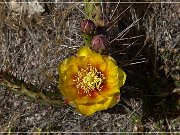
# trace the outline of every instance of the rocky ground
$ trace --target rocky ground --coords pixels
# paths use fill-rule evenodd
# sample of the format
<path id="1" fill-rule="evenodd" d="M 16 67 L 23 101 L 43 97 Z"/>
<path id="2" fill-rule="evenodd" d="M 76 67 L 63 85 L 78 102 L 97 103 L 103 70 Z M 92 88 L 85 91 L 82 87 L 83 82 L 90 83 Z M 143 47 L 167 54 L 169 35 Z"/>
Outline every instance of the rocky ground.
<path id="1" fill-rule="evenodd" d="M 115 58 L 118 64 L 127 74 L 127 80 L 125 85 L 121 90 L 121 101 L 114 107 L 105 111 L 98 112 L 94 115 L 89 117 L 85 117 L 75 112 L 73 108 L 67 105 L 59 106 L 54 106 L 47 104 L 42 104 L 37 101 L 33 101 L 27 97 L 15 93 L 1 85 L 0 90 L 0 132 L 15 132 L 19 131 L 30 132 L 110 132 L 180 132 L 180 104 L 179 61 L 180 57 L 179 53 L 180 35 L 179 31 L 180 15 L 180 3 L 158 3 L 154 4 L 146 3 L 116 3 L 111 3 L 106 6 L 107 11 L 106 16 L 108 20 L 112 20 L 121 15 L 115 24 L 110 27 L 108 32 L 111 43 L 109 50 L 111 56 Z M 5 79 L 1 74 L 6 73 L 12 77 L 34 86 L 42 91 L 57 91 L 57 80 L 58 76 L 57 71 L 57 66 L 59 62 L 75 53 L 79 47 L 83 44 L 79 29 L 79 24 L 85 15 L 83 11 L 83 3 L 67 3 L 60 1 L 54 1 L 59 3 L 41 3 L 41 0 L 33 0 L 34 2 L 17 3 L 13 0 L 8 1 L 4 0 L 4 3 L 0 3 L 0 48 L 1 46 L 0 60 L 1 80 Z"/>

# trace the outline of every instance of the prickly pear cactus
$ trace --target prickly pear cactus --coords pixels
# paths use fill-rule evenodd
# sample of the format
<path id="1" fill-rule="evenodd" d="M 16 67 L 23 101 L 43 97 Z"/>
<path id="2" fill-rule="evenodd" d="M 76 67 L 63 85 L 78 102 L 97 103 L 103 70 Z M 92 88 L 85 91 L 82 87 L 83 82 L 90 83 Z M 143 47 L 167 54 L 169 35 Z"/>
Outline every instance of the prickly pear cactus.
<path id="1" fill-rule="evenodd" d="M 179 73 L 178 75 L 179 65 L 179 34 L 178 29 L 179 21 L 179 4 L 168 4 L 158 3 L 160 4 L 140 3 L 123 3 L 119 0 L 115 4 L 108 0 L 104 1 L 108 3 L 101 13 L 103 3 L 92 4 L 89 6 L 83 3 L 51 3 L 43 3 L 42 0 L 33 0 L 33 3 L 29 2 L 25 3 L 15 3 L 21 0 L 10 0 L 10 2 L 0 3 L 0 85 L 0 131 L 11 132 L 24 131 L 35 132 L 39 131 L 52 132 L 120 132 L 118 131 L 133 132 L 175 131 L 179 130 L 179 119 L 176 117 L 172 120 L 165 117 L 173 112 L 178 116 L 180 113 L 173 107 L 179 100 L 179 95 L 173 92 L 167 93 L 156 93 L 159 88 L 155 82 L 148 84 L 148 77 L 149 73 L 148 62 L 144 47 L 153 46 L 154 52 L 151 56 L 154 65 L 153 69 L 155 73 L 160 69 L 157 60 L 163 60 L 161 67 L 167 75 L 172 77 L 178 83 Z M 127 84 L 121 92 L 122 96 L 121 100 L 117 106 L 107 111 L 98 112 L 93 117 L 84 117 L 75 112 L 70 106 L 62 106 L 62 96 L 57 96 L 58 88 L 58 76 L 57 69 L 58 63 L 75 53 L 79 47 L 83 44 L 83 40 L 87 38 L 88 43 L 92 37 L 86 36 L 82 38 L 82 33 L 79 31 L 80 27 L 80 23 L 84 18 L 94 20 L 96 25 L 102 27 L 106 24 L 109 28 L 107 29 L 110 39 L 110 44 L 109 48 L 110 55 L 119 60 L 118 64 L 123 65 L 126 70 L 128 75 Z M 144 107 L 153 109 L 153 114 L 160 114 L 157 116 L 165 116 L 159 123 L 153 120 L 152 117 L 148 117 L 148 121 L 143 121 L 145 112 Z M 84 0 L 84 2 L 98 1 L 102 3 L 102 0 Z M 45 102 L 51 105 L 39 104 L 39 101 Z M 160 113 L 155 110 L 159 107 Z M 151 87 L 154 88 L 155 94 L 152 91 Z M 149 106 L 144 102 L 148 100 Z M 29 100 L 28 96 L 34 100 Z M 150 93 L 146 94 L 147 89 Z M 15 95 L 12 91 L 16 91 Z M 59 2 L 60 0 L 54 1 Z"/>

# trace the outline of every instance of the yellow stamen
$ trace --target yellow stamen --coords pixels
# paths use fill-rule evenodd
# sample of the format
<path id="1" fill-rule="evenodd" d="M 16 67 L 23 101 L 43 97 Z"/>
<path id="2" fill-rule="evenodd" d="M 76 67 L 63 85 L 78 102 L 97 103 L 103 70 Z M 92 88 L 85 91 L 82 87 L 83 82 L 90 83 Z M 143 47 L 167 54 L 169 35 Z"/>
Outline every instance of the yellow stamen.
<path id="1" fill-rule="evenodd" d="M 91 66 L 87 67 L 89 68 L 83 69 L 82 69 L 79 71 L 78 72 L 76 76 L 76 79 L 74 81 L 78 82 L 77 83 L 76 87 L 79 89 L 79 88 L 84 90 L 84 93 L 87 93 L 93 90 L 99 90 L 99 92 L 102 88 L 101 84 L 102 84 L 105 78 L 103 74 L 100 72 L 98 72 L 96 68 Z"/>

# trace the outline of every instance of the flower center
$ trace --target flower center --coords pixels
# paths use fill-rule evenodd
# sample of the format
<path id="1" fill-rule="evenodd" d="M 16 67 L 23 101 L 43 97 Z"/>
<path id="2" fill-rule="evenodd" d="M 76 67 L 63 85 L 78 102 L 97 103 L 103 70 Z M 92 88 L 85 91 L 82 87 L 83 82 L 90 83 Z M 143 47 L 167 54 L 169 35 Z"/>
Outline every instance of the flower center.
<path id="1" fill-rule="evenodd" d="M 76 85 L 78 89 L 79 89 L 79 88 L 84 90 L 84 93 L 87 93 L 93 90 L 99 90 L 99 92 L 102 88 L 103 87 L 102 84 L 105 78 L 103 74 L 100 72 L 98 72 L 96 68 L 91 66 L 87 67 L 86 69 L 82 69 L 79 71 L 78 72 L 76 78 L 77 85 Z"/>

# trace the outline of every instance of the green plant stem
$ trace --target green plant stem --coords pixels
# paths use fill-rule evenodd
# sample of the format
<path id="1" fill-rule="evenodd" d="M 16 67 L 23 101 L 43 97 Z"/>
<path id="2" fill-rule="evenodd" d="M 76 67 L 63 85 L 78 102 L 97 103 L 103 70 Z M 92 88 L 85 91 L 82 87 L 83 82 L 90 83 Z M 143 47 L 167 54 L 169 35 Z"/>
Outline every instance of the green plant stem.
<path id="1" fill-rule="evenodd" d="M 108 39 L 108 34 L 107 30 L 108 26 L 108 23 L 104 16 L 105 12 L 103 11 L 103 7 L 101 6 L 105 6 L 103 5 L 107 3 L 103 3 L 102 4 L 103 0 L 84 0 L 84 10 L 86 15 L 85 18 L 88 19 L 89 19 L 95 23 L 96 29 L 93 34 L 89 35 L 91 34 L 82 34 L 83 42 L 84 40 L 85 45 L 91 46 L 93 37 L 96 35 L 101 35 L 99 34 L 105 35 Z M 101 54 L 108 54 L 108 47 L 106 47 L 106 50 L 100 51 L 98 52 Z"/>
<path id="2" fill-rule="evenodd" d="M 102 0 L 84 0 L 85 6 L 84 5 L 85 14 L 87 15 L 86 18 L 91 20 L 95 22 L 93 23 L 95 23 L 97 27 L 103 27 L 107 24 L 105 24 L 105 20 L 103 16 L 101 4 Z"/>
<path id="3" fill-rule="evenodd" d="M 29 89 L 27 88 L 27 84 L 21 81 L 16 79 L 11 79 L 15 77 L 8 75 L 10 74 L 0 72 L 0 86 L 2 86 L 13 92 L 14 92 L 20 95 L 24 95 L 32 99 L 32 100 L 36 100 L 41 102 L 43 103 L 47 103 L 53 105 L 63 105 L 63 101 L 62 99 L 52 99 L 59 96 L 59 98 L 60 98 L 60 94 L 57 92 L 48 92 L 51 94 L 47 94 L 47 95 L 41 92 L 37 91 L 33 91 L 34 87 L 34 86 L 31 85 Z M 53 95 L 55 96 L 52 96 Z"/>

